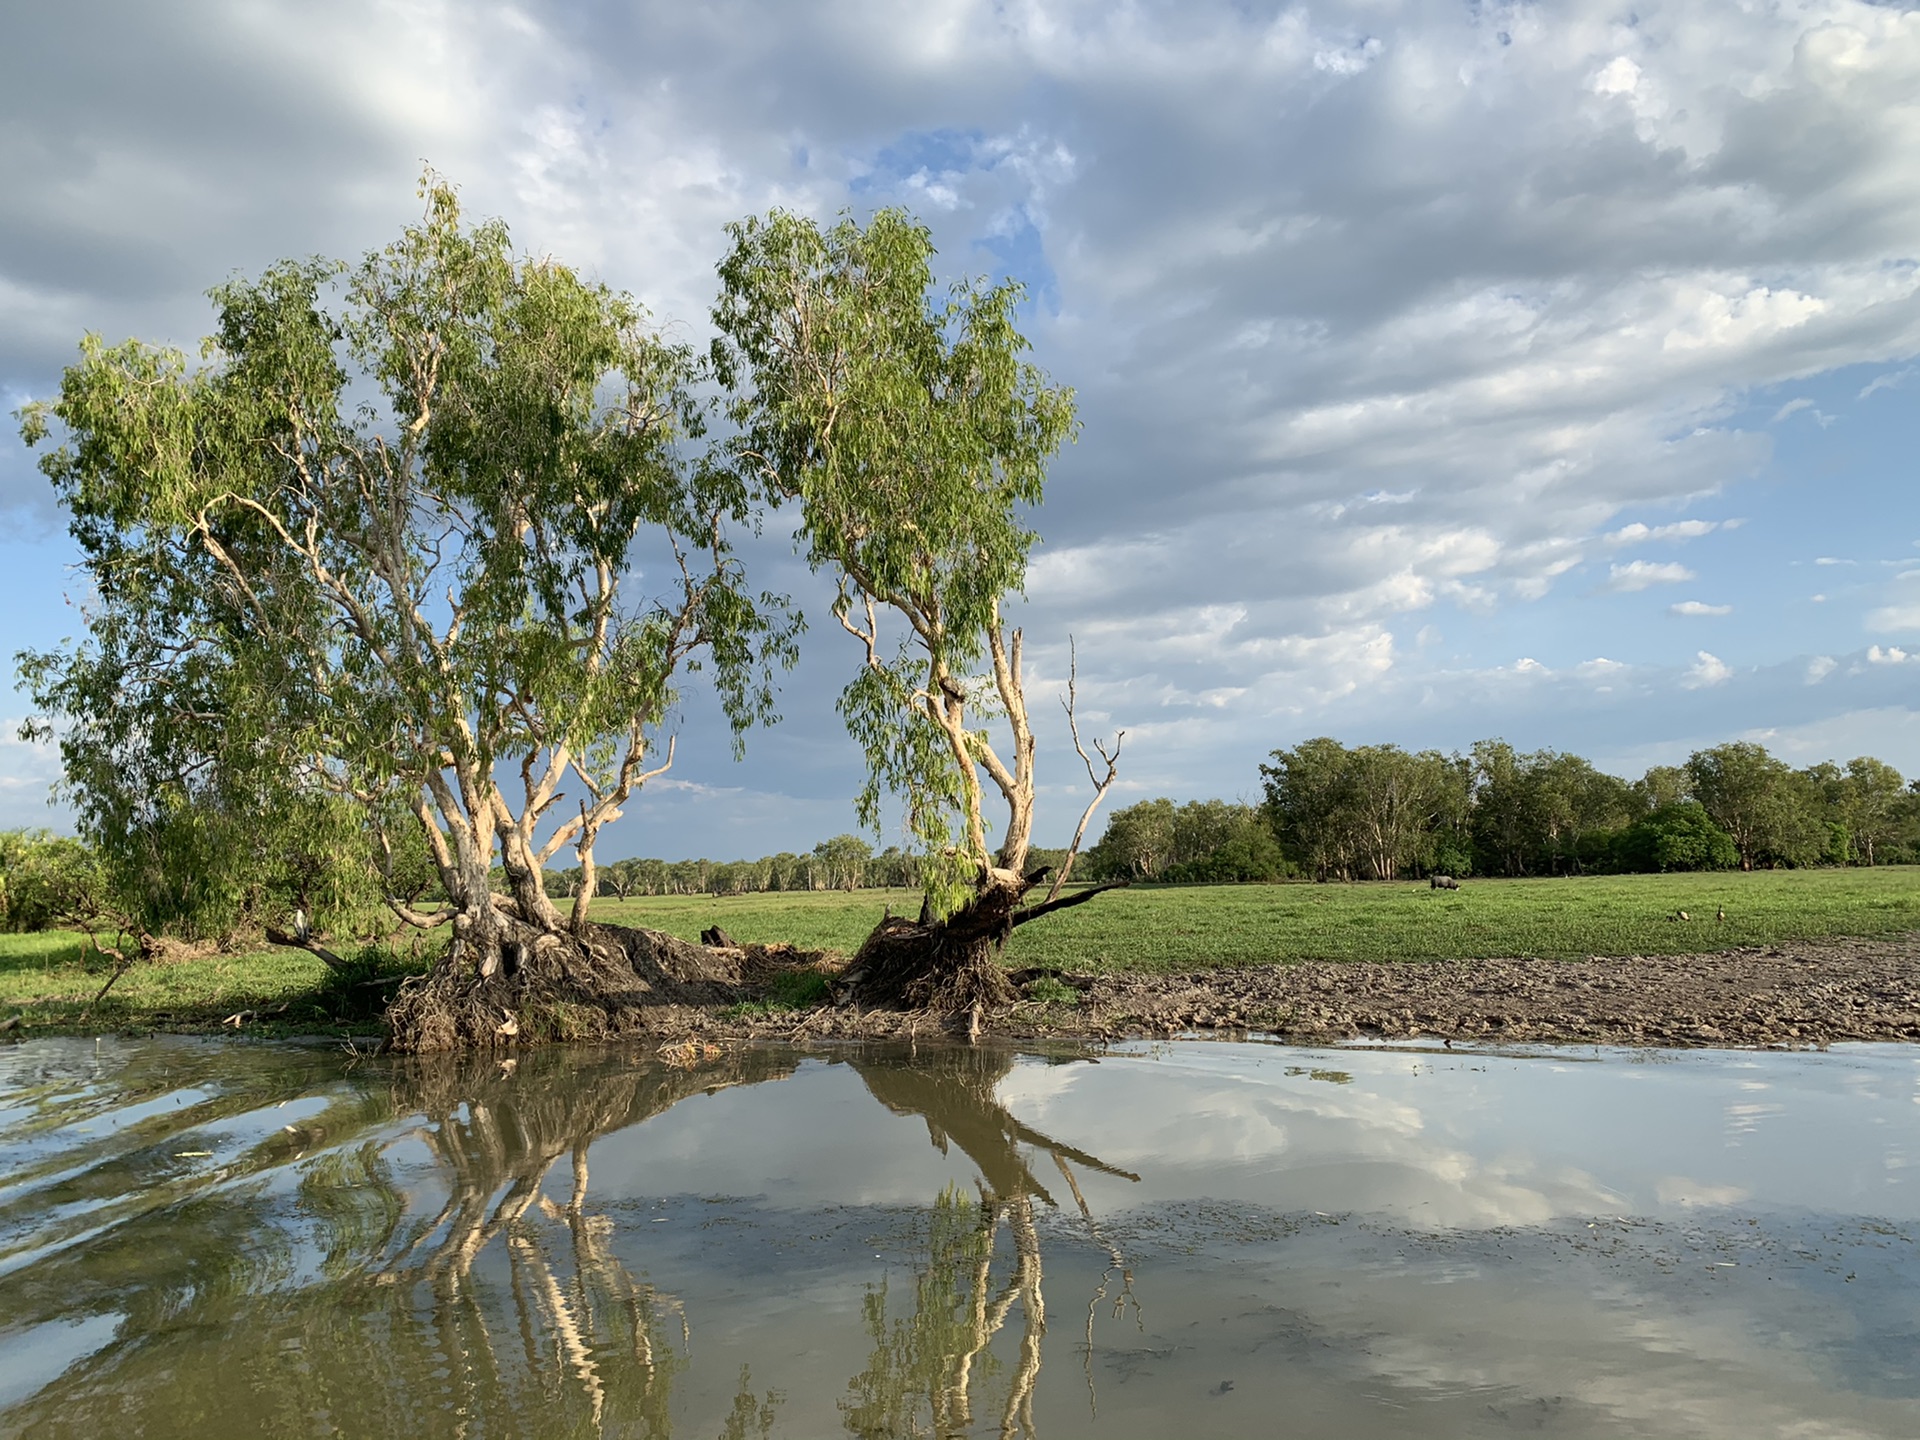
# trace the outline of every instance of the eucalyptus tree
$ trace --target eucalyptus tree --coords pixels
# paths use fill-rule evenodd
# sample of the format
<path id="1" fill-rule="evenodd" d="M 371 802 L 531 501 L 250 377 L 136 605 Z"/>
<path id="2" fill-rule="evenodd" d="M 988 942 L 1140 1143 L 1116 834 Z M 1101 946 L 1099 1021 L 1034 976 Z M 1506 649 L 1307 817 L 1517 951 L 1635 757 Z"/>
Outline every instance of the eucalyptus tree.
<path id="1" fill-rule="evenodd" d="M 1260 766 L 1266 797 L 1265 809 L 1275 834 L 1293 862 L 1317 879 L 1392 879 L 1404 871 L 1430 867 L 1442 839 L 1450 839 L 1463 823 L 1468 804 L 1468 776 L 1464 761 L 1430 750 L 1411 754 L 1393 743 L 1349 748 L 1326 736 L 1270 753 L 1274 764 Z"/>
<path id="2" fill-rule="evenodd" d="M 1688 787 L 1715 824 L 1733 839 L 1743 871 L 1765 863 L 1811 863 L 1821 859 L 1826 836 L 1813 802 L 1818 798 L 1810 783 L 1757 743 L 1734 741 L 1692 753 L 1686 764 Z"/>
<path id="3" fill-rule="evenodd" d="M 1640 817 L 1693 798 L 1690 788 L 1692 780 L 1686 767 L 1655 765 L 1647 769 L 1641 779 L 1631 782 L 1630 802 Z"/>
<path id="4" fill-rule="evenodd" d="M 1866 866 L 1876 864 L 1876 855 L 1901 829 L 1905 820 L 1906 783 L 1898 770 L 1875 757 L 1861 756 L 1848 761 L 1840 801 L 1845 822 Z"/>
<path id="5" fill-rule="evenodd" d="M 903 797 L 907 828 L 932 859 L 928 911 L 918 932 L 900 921 L 900 973 L 915 978 L 906 997 L 920 1003 L 999 998 L 1004 986 L 984 959 L 1014 921 L 1014 910 L 1039 877 L 1025 871 L 1035 811 L 1035 745 L 1024 682 L 1022 632 L 1006 618 L 1006 601 L 1021 592 L 1036 535 L 1026 516 L 1041 499 L 1047 463 L 1075 431 L 1073 396 L 1025 359 L 1029 346 L 1017 327 L 1018 283 L 959 281 L 942 298 L 934 292 L 929 231 L 897 210 L 880 210 L 865 227 L 846 217 L 829 227 L 780 211 L 731 226 L 732 248 L 721 264 L 714 367 L 731 391 L 739 472 L 797 511 L 797 537 L 811 565 L 836 580 L 835 618 L 859 645 L 862 662 L 839 707 L 869 766 L 855 809 L 864 824 L 877 828 L 885 794 Z M 923 962 L 939 949 L 945 978 L 930 989 L 919 984 Z M 997 846 L 989 843 L 988 786 L 1005 808 Z M 856 959 L 854 974 L 877 979 L 878 952 Z M 981 720 L 1001 721 L 1005 738 L 991 741 Z M 942 924 L 937 914 L 966 899 Z"/>
<path id="6" fill-rule="evenodd" d="M 1272 764 L 1259 766 L 1266 798 L 1265 807 L 1274 832 L 1297 865 L 1318 881 L 1351 878 L 1355 858 L 1344 813 L 1350 757 L 1347 747 L 1331 737 L 1315 737 L 1293 748 L 1271 751 Z"/>
<path id="7" fill-rule="evenodd" d="M 55 400 L 26 407 L 22 427 L 67 510 L 94 593 L 83 643 L 27 662 L 44 715 L 56 724 L 82 813 L 102 824 L 182 807 L 244 769 L 264 797 L 315 796 L 353 803 L 382 857 L 423 842 L 449 904 L 427 913 L 388 888 L 391 911 L 410 925 L 453 927 L 447 965 L 491 974 L 508 946 L 577 956 L 588 937 L 597 835 L 673 756 L 659 741 L 681 670 L 705 665 L 736 733 L 771 714 L 770 666 L 791 658 L 795 626 L 780 599 L 750 592 L 728 532 L 754 519 L 750 495 L 730 470 L 686 457 L 703 432 L 694 354 L 660 340 L 635 302 L 550 259 L 517 259 L 503 223 L 464 223 L 454 189 L 429 174 L 424 219 L 356 265 L 293 260 L 212 291 L 219 322 L 196 364 L 176 349 L 87 337 Z M 568 918 L 547 897 L 542 867 L 569 848 L 582 871 Z M 496 855 L 510 894 L 490 893 Z"/>

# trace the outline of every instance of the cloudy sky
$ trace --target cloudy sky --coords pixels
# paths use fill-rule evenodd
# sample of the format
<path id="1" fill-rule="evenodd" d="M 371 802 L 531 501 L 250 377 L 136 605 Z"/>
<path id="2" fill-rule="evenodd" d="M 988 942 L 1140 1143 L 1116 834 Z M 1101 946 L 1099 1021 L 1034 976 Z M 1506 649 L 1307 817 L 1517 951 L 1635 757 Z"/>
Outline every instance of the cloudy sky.
<path id="1" fill-rule="evenodd" d="M 562 257 L 635 294 L 686 339 L 702 338 L 726 221 L 779 204 L 822 216 L 901 203 L 933 227 L 948 274 L 1016 274 L 1031 290 L 1026 323 L 1042 364 L 1079 393 L 1084 435 L 1053 469 L 1023 621 L 1035 696 L 1056 693 L 1077 640 L 1083 714 L 1100 733 L 1127 728 L 1123 796 L 1254 796 L 1264 754 L 1313 735 L 1451 748 L 1485 736 L 1582 753 L 1625 775 L 1732 736 L 1758 738 L 1797 763 L 1868 752 L 1920 773 L 1920 11 L 1901 3 L 1212 3 L 430 3 L 73 0 L 12 10 L 0 56 L 0 386 L 9 407 L 51 391 L 83 331 L 192 344 L 208 329 L 207 286 L 289 254 L 357 255 L 412 218 L 423 159 L 459 183 L 472 210 L 505 217 L 523 249 Z M 735 765 L 691 695 L 677 770 L 605 838 L 606 853 L 757 855 L 849 828 L 858 764 L 830 704 L 853 659 L 829 620 L 785 690 L 785 721 Z M 10 434 L 0 446 L 0 599 L 7 653 L 77 631 L 70 546 L 31 459 Z M 54 757 L 10 738 L 28 704 L 15 693 L 0 744 L 0 825 L 60 822 L 44 802 Z M 1041 841 L 1065 842 L 1086 785 L 1057 725 L 1043 732 Z M 752 551 L 771 582 L 818 600 L 783 539 Z"/>

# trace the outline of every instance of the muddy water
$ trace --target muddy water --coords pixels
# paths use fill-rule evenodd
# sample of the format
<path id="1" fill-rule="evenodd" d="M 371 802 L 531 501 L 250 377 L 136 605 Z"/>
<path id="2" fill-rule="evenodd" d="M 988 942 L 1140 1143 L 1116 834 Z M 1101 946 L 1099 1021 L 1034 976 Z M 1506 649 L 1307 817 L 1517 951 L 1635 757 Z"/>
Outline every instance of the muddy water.
<path id="1" fill-rule="evenodd" d="M 680 1067 L 634 1053 L 528 1054 L 515 1064 L 405 1065 L 310 1048 L 154 1042 L 31 1042 L 0 1051 L 0 1436 L 1183 1436 L 1916 1436 L 1920 1421 L 1920 1048 L 1862 1047 L 1825 1053 L 1331 1050 L 1184 1042 L 1083 1057 L 995 1051 L 736 1051 Z"/>

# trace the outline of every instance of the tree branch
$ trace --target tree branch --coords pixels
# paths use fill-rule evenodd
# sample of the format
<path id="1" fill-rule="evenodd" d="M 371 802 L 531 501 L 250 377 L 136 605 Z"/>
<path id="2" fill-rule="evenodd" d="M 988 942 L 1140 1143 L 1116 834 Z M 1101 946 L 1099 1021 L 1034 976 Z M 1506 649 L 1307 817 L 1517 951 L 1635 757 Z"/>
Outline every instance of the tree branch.
<path id="1" fill-rule="evenodd" d="M 334 952 L 310 938 L 303 938 L 291 932 L 285 932 L 270 926 L 265 928 L 265 937 L 269 943 L 287 948 L 301 949 L 318 957 L 337 973 L 349 973 L 353 967 L 345 960 Z"/>
<path id="2" fill-rule="evenodd" d="M 1013 913 L 1009 926 L 1016 927 L 1055 911 L 1073 907 L 1086 902 L 1101 893 L 1118 888 L 1128 888 L 1132 881 L 1124 879 L 1094 886 L 1069 896 L 1048 900 L 1036 905 L 1026 907 Z"/>
<path id="3" fill-rule="evenodd" d="M 1097 738 L 1093 746 L 1105 765 L 1105 777 L 1097 774 L 1078 733 L 1076 711 L 1077 689 L 1077 650 L 1070 636 L 1070 669 L 1067 693 L 1063 700 L 1074 746 L 1096 790 L 1081 816 L 1070 847 L 1046 898 L 1049 903 L 1058 896 L 1068 879 L 1092 816 L 1117 777 L 1117 765 L 1126 732 L 1122 730 L 1117 733 L 1114 749 L 1110 754 Z"/>

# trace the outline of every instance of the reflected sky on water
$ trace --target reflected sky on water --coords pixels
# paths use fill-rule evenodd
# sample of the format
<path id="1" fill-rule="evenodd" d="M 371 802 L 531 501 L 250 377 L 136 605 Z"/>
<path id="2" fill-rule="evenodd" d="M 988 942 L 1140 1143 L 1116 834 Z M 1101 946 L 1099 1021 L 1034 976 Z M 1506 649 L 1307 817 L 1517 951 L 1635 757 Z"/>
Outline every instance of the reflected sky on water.
<path id="1" fill-rule="evenodd" d="M 639 1051 L 533 1052 L 499 1061 L 366 1061 L 329 1048 L 163 1040 L 25 1042 L 0 1051 L 0 1435 L 855 1436 L 936 1435 L 1920 1435 L 1920 1048 L 1854 1046 L 1823 1053 L 1294 1049 L 1197 1041 L 1085 1054 L 952 1049 L 726 1050 L 678 1066 Z"/>

